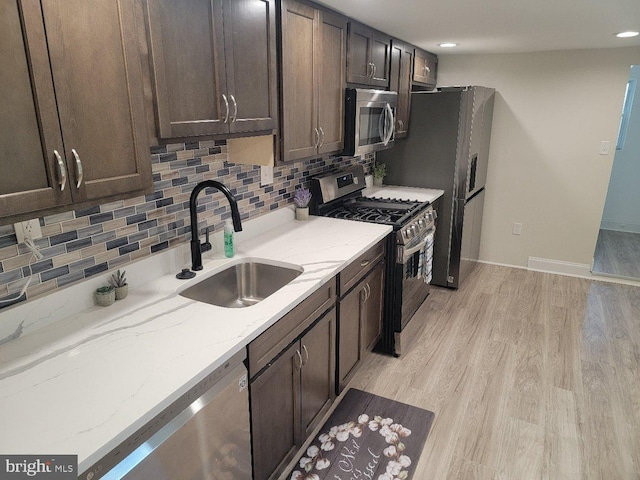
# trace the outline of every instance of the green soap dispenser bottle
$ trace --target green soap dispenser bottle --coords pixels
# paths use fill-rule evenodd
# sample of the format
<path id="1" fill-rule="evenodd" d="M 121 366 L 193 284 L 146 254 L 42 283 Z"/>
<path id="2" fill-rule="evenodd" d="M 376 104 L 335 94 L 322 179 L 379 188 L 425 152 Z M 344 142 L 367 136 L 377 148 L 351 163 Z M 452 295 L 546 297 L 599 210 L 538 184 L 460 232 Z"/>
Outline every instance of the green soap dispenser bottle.
<path id="1" fill-rule="evenodd" d="M 234 231 L 233 224 L 229 218 L 225 223 L 224 230 L 224 250 L 226 258 L 230 258 L 234 256 Z"/>

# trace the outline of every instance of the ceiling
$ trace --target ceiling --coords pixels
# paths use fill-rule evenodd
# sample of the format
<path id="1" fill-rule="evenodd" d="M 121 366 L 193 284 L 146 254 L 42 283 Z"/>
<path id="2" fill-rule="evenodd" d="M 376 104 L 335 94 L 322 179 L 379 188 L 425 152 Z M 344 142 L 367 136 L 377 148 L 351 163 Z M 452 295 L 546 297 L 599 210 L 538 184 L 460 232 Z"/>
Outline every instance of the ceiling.
<path id="1" fill-rule="evenodd" d="M 630 30 L 640 31 L 640 0 L 482 0 L 478 1 L 460 0 L 319 0 L 321 4 L 403 40 L 437 54 L 470 53 L 507 53 L 575 49 L 611 48 L 629 46 L 640 46 L 640 37 L 621 39 L 615 38 L 614 33 Z M 459 47 L 446 49 L 436 45 L 443 42 L 457 42 Z"/>

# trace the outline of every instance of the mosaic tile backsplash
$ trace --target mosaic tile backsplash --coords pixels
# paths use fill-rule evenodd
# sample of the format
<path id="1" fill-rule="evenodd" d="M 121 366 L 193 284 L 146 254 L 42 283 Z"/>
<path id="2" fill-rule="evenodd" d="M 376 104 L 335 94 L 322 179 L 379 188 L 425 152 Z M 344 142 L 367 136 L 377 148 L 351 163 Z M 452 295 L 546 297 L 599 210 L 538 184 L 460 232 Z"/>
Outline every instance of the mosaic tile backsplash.
<path id="1" fill-rule="evenodd" d="M 133 261 L 190 240 L 189 197 L 194 186 L 202 180 L 213 179 L 220 181 L 229 187 L 236 198 L 243 220 L 261 215 L 290 204 L 296 187 L 307 186 L 311 176 L 359 163 L 369 172 L 374 161 L 373 154 L 363 157 L 330 157 L 326 159 L 315 159 L 274 167 L 274 182 L 269 186 L 260 187 L 260 166 L 230 164 L 225 141 L 208 141 L 151 147 L 154 188 L 154 194 L 104 204 L 86 209 L 67 212 L 39 218 L 44 237 L 35 241 L 44 258 L 36 261 L 24 244 L 18 244 L 12 224 L 0 227 L 0 299 L 12 298 L 20 292 L 28 277 L 33 276 L 25 295 L 30 299 L 115 268 L 122 268 Z M 207 190 L 200 194 L 198 202 L 198 217 L 200 231 L 209 225 L 211 232 L 222 230 L 225 220 L 231 216 L 228 205 L 223 195 L 215 190 Z"/>

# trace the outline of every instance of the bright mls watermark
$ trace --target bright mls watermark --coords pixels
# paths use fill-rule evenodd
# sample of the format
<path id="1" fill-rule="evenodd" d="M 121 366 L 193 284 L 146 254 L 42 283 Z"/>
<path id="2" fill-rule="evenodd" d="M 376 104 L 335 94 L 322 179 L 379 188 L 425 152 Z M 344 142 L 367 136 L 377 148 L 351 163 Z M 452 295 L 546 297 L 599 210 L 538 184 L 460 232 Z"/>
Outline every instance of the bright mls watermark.
<path id="1" fill-rule="evenodd" d="M 78 474 L 77 469 L 78 463 L 78 459 L 77 455 L 0 455 L 0 480 L 73 480 L 77 479 Z"/>

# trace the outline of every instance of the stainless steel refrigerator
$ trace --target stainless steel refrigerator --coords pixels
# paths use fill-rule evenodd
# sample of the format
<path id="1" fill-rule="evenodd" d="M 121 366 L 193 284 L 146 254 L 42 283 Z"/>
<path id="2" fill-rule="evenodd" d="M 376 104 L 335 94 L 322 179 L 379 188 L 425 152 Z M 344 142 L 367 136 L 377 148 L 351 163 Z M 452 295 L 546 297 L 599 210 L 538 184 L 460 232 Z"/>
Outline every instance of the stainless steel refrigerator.
<path id="1" fill-rule="evenodd" d="M 489 148 L 495 89 L 477 86 L 462 87 L 446 87 L 433 92 L 412 92 L 410 118 L 408 134 L 404 140 L 397 140 L 394 148 L 376 154 L 377 161 L 387 164 L 386 184 L 443 189 L 445 193 L 439 200 L 436 238 L 434 248 L 433 273 L 432 284 L 453 288 L 457 288 L 472 269 L 479 257 L 481 227 L 482 223 Z"/>

